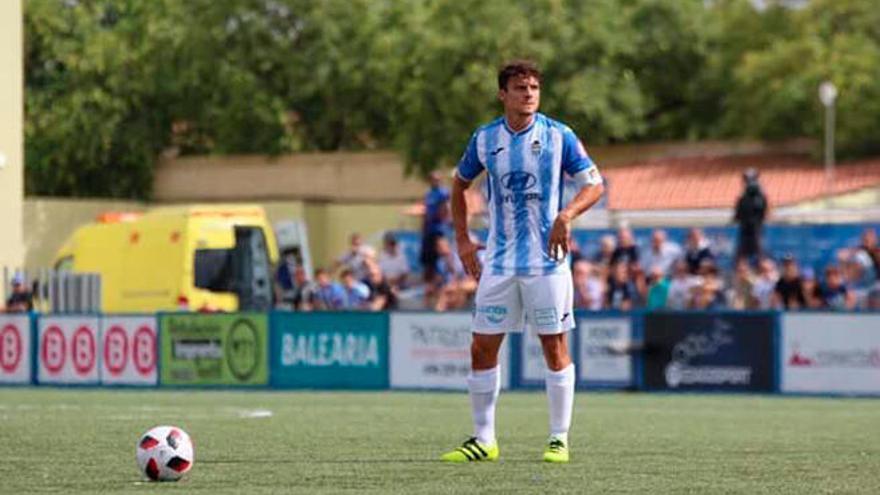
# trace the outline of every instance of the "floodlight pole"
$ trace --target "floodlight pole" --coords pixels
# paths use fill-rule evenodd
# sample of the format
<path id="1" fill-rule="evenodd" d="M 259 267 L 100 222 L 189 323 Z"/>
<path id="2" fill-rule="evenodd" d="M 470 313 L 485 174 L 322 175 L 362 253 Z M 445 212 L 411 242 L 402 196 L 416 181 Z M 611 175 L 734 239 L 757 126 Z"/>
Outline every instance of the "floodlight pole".
<path id="1" fill-rule="evenodd" d="M 825 109 L 825 126 L 824 153 L 826 193 L 829 197 L 833 194 L 834 177 L 835 155 L 834 151 L 835 145 L 834 141 L 835 115 L 835 103 L 838 93 L 837 88 L 829 81 L 824 81 L 819 88 L 819 97 Z"/>

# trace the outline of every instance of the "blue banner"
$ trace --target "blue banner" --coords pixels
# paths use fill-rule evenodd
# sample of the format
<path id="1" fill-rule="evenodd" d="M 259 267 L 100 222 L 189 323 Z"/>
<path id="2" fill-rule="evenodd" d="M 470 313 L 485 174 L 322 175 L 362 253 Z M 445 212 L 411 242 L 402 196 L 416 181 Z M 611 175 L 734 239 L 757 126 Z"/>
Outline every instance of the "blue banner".
<path id="1" fill-rule="evenodd" d="M 650 390 L 715 391 L 736 391 L 769 392 L 775 388 L 774 366 L 774 332 L 777 316 L 773 313 L 737 313 L 733 312 L 703 313 L 656 312 L 645 315 L 643 385 Z"/>
<path id="2" fill-rule="evenodd" d="M 383 389 L 389 387 L 388 340 L 389 317 L 387 313 L 342 312 L 326 313 L 297 313 L 275 312 L 271 315 L 271 364 L 270 378 L 272 386 L 282 388 L 322 388 Z"/>

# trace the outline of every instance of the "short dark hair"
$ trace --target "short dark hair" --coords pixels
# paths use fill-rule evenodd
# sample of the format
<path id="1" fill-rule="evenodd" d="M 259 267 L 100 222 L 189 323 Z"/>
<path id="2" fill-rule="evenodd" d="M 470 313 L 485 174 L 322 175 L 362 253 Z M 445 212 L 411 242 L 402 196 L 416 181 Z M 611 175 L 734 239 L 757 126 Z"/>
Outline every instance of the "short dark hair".
<path id="1" fill-rule="evenodd" d="M 511 78 L 521 76 L 530 76 L 535 77 L 540 83 L 542 79 L 542 75 L 536 63 L 530 60 L 524 59 L 519 60 L 514 60 L 507 63 L 499 70 L 498 77 L 498 84 L 499 90 L 503 89 L 507 89 L 507 83 Z"/>

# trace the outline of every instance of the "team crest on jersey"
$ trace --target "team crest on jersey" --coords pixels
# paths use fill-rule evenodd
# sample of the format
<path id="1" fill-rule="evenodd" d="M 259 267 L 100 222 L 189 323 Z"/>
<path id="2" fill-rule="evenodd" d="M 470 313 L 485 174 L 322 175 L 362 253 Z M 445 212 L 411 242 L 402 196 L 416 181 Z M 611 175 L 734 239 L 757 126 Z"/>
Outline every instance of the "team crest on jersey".
<path id="1" fill-rule="evenodd" d="M 541 150 L 541 142 L 537 139 L 533 141 L 531 145 L 531 149 L 532 153 L 536 155 L 540 154 Z"/>

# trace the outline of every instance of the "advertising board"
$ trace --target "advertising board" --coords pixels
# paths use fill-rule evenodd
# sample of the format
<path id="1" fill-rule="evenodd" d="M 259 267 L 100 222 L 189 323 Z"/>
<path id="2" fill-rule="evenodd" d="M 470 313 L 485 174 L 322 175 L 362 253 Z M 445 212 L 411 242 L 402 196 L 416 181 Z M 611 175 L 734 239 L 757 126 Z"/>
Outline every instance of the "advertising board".
<path id="1" fill-rule="evenodd" d="M 95 316 L 40 316 L 37 323 L 38 329 L 37 337 L 38 381 L 45 384 L 96 384 L 99 379 L 99 318 Z"/>
<path id="2" fill-rule="evenodd" d="M 782 343 L 780 351 L 781 375 L 781 392 L 860 394 L 880 395 L 880 314 L 789 314 L 784 315 L 782 321 Z"/>
<path id="3" fill-rule="evenodd" d="M 632 341 L 632 325 L 630 317 L 593 318 L 589 317 L 578 317 L 577 322 L 578 347 L 579 351 L 578 362 L 578 378 L 584 385 L 597 384 L 627 386 L 633 385 L 633 362 L 631 354 L 619 350 L 628 348 Z"/>
<path id="4" fill-rule="evenodd" d="M 0 384 L 26 384 L 31 382 L 31 335 L 30 318 L 26 315 L 0 315 Z"/>
<path id="5" fill-rule="evenodd" d="M 158 358 L 156 320 L 155 316 L 104 316 L 101 321 L 101 357 L 100 376 L 102 384 L 123 385 L 156 385 L 158 378 L 157 370 Z"/>

